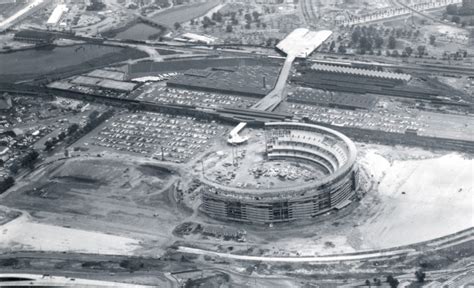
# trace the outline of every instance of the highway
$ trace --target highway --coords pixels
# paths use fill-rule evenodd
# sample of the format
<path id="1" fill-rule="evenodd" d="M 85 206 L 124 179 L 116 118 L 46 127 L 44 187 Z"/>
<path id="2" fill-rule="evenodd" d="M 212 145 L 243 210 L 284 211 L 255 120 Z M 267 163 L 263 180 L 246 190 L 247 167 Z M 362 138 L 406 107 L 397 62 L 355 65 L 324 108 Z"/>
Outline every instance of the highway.
<path id="1" fill-rule="evenodd" d="M 32 2 L 25 7 L 9 17 L 4 20 L 4 21 L 0 22 L 0 31 L 3 31 L 7 29 L 13 25 L 19 20 L 23 17 L 34 11 L 35 9 L 40 8 L 42 4 L 46 4 L 51 0 L 33 0 Z"/>
<path id="2" fill-rule="evenodd" d="M 297 263 L 327 263 L 343 261 L 355 261 L 368 260 L 377 258 L 396 258 L 404 256 L 415 251 L 414 249 L 403 249 L 395 251 L 379 252 L 370 252 L 362 254 L 350 255 L 334 255 L 322 256 L 306 257 L 302 256 L 290 257 L 282 257 L 260 256 L 241 255 L 226 253 L 222 253 L 201 249 L 182 246 L 178 246 L 178 252 L 193 254 L 213 256 L 228 259 L 239 260 L 243 261 L 272 262 Z"/>
<path id="3" fill-rule="evenodd" d="M 411 255 L 419 255 L 430 251 L 437 251 L 450 248 L 457 245 L 474 242 L 474 228 L 470 228 L 450 235 L 424 242 L 393 248 L 378 250 L 371 250 L 354 253 L 341 254 L 335 255 L 309 256 L 281 256 L 277 257 L 267 256 L 256 256 L 225 253 L 183 246 L 178 246 L 178 252 L 199 255 L 204 255 L 228 259 L 244 261 L 263 262 L 303 263 L 327 263 L 340 262 L 365 261 L 377 259 L 383 260 L 394 259 Z"/>

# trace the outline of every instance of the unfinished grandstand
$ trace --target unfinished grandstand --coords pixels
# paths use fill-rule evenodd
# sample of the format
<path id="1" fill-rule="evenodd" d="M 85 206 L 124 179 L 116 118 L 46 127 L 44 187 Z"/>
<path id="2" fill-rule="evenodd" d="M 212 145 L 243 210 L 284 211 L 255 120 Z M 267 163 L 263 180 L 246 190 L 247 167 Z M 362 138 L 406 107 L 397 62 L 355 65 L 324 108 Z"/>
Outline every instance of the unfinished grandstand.
<path id="1" fill-rule="evenodd" d="M 230 167 L 231 171 L 223 176 L 218 160 L 204 160 L 203 167 L 210 165 L 221 170 L 213 174 L 208 171 L 202 171 L 203 194 L 202 192 L 203 211 L 212 217 L 225 220 L 254 223 L 274 223 L 308 219 L 335 209 L 340 209 L 350 204 L 359 186 L 356 158 L 357 152 L 354 144 L 349 138 L 338 132 L 321 126 L 291 122 L 271 122 L 265 124 L 265 156 L 257 168 L 248 169 L 254 173 L 255 183 L 242 184 L 238 180 L 241 174 L 243 179 L 248 179 L 246 163 L 234 165 L 225 162 L 222 167 Z M 297 182 L 286 179 L 290 177 L 275 167 L 289 167 L 294 164 L 299 169 L 304 168 L 311 174 L 305 179 Z M 260 152 L 248 151 L 241 161 L 254 163 Z M 267 169 L 261 168 L 269 162 L 276 162 L 275 166 Z M 292 177 L 298 178 L 305 171 L 298 169 Z M 262 175 L 263 170 L 270 171 L 269 175 Z M 242 167 L 235 169 L 231 168 L 238 166 Z M 277 181 L 278 185 L 272 186 Z"/>

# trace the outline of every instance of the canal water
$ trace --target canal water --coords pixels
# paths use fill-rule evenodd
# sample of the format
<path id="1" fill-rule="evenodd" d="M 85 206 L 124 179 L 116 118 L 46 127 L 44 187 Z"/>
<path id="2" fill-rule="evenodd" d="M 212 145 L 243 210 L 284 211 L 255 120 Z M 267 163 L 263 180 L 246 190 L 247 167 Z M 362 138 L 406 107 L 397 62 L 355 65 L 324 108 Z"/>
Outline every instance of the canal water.
<path id="1" fill-rule="evenodd" d="M 92 44 L 86 44 L 63 47 L 56 47 L 52 49 L 34 49 L 19 51 L 8 53 L 0 53 L 0 75 L 31 74 L 41 74 L 68 67 L 82 64 L 93 59 L 100 58 L 105 55 L 116 52 L 120 52 L 125 48 L 107 46 Z"/>
<path id="2" fill-rule="evenodd" d="M 138 23 L 130 27 L 125 30 L 118 33 L 114 36 L 115 39 L 130 40 L 137 40 L 141 41 L 152 40 L 158 39 L 163 32 L 160 28 L 158 28 L 142 23 Z"/>

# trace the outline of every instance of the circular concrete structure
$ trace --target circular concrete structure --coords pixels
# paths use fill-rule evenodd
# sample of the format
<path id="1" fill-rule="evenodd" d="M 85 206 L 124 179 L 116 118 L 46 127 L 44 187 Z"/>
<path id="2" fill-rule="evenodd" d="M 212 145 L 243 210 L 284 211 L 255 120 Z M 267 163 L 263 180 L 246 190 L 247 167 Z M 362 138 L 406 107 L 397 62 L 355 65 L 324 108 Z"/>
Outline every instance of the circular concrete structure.
<path id="1" fill-rule="evenodd" d="M 317 177 L 290 185 L 281 185 L 245 188 L 245 183 L 239 187 L 232 185 L 222 185 L 223 181 L 219 181 L 205 176 L 200 177 L 203 183 L 202 202 L 203 211 L 211 217 L 220 219 L 254 223 L 271 223 L 284 222 L 302 219 L 308 219 L 335 209 L 340 209 L 348 205 L 354 197 L 358 187 L 358 171 L 356 161 L 357 152 L 354 143 L 344 135 L 329 128 L 309 124 L 289 122 L 273 122 L 265 124 L 265 156 L 267 162 L 279 162 L 280 168 L 282 160 L 287 163 L 288 168 L 292 165 L 309 165 L 318 170 Z"/>

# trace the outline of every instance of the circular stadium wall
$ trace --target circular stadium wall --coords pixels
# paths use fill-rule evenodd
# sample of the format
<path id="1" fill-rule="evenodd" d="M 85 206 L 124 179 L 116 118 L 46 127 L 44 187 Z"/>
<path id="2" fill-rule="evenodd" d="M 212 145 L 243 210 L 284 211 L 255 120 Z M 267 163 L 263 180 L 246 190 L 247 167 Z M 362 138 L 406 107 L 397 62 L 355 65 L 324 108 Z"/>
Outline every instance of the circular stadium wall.
<path id="1" fill-rule="evenodd" d="M 205 213 L 214 218 L 226 220 L 255 223 L 272 223 L 292 221 L 300 219 L 309 219 L 335 209 L 340 209 L 350 204 L 358 189 L 358 171 L 356 161 L 357 152 L 354 144 L 347 136 L 328 128 L 311 124 L 288 122 L 273 122 L 265 124 L 265 152 L 267 160 L 301 162 L 317 166 L 319 170 L 323 171 L 323 176 L 308 182 L 284 188 L 280 187 L 252 189 L 233 187 L 222 185 L 205 177 L 201 178 L 203 184 L 202 197 L 203 204 L 202 208 Z"/>

